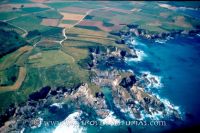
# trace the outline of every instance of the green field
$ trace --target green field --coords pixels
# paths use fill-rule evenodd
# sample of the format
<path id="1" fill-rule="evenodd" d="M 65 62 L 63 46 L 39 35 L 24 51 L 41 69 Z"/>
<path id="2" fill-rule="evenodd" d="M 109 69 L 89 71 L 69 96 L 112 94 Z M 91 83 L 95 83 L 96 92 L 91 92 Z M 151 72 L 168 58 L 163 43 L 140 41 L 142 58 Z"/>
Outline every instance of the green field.
<path id="1" fill-rule="evenodd" d="M 55 11 L 48 11 L 37 13 L 36 16 L 40 18 L 48 18 L 61 19 L 62 17 L 61 13 L 60 15 L 59 12 L 54 10 Z"/>
<path id="2" fill-rule="evenodd" d="M 18 67 L 16 66 L 11 66 L 13 67 L 9 67 L 9 68 L 4 70 L 0 70 L 0 86 L 5 86 L 14 84 L 15 80 L 16 81 L 18 74 Z"/>
<path id="3" fill-rule="evenodd" d="M 23 9 L 22 7 L 22 11 L 29 13 L 39 12 L 47 10 L 49 8 L 45 8 L 33 7 L 27 7 L 29 8 L 24 7 Z"/>
<path id="4" fill-rule="evenodd" d="M 75 7 L 79 7 L 91 9 L 100 8 L 104 6 L 101 6 L 103 5 L 97 4 L 97 2 L 93 2 L 83 1 L 85 2 L 81 1 L 77 1 L 73 2 L 71 1 L 68 1 L 64 2 L 55 2 L 45 4 L 47 5 L 54 8 L 59 9 L 66 7 L 70 7 L 71 6 Z"/>
<path id="5" fill-rule="evenodd" d="M 0 27 L 2 30 L 9 31 L 14 31 L 20 35 L 22 35 L 26 32 L 21 29 L 13 25 L 11 25 L 5 22 L 0 22 Z"/>
<path id="6" fill-rule="evenodd" d="M 0 12 L 0 20 L 6 20 L 16 17 L 20 16 L 24 13 L 20 11 L 15 11 L 17 12 Z"/>
<path id="7" fill-rule="evenodd" d="M 19 17 L 13 20 L 9 21 L 8 22 L 12 24 L 22 28 L 28 31 L 34 30 L 38 29 L 36 30 L 43 31 L 48 29 L 48 27 L 46 26 L 40 25 L 40 24 L 42 20 L 32 15 L 28 16 L 25 16 Z"/>
<path id="8" fill-rule="evenodd" d="M 78 22 L 74 20 L 73 20 L 63 20 L 62 23 L 67 24 L 74 24 Z"/>
<path id="9" fill-rule="evenodd" d="M 49 67 L 54 65 L 63 64 L 69 64 L 73 63 L 73 61 L 72 57 L 59 50 L 49 50 L 47 51 L 41 51 L 41 55 L 38 57 L 33 59 L 29 59 L 29 62 L 28 63 L 32 65 L 30 66 L 37 67 Z"/>

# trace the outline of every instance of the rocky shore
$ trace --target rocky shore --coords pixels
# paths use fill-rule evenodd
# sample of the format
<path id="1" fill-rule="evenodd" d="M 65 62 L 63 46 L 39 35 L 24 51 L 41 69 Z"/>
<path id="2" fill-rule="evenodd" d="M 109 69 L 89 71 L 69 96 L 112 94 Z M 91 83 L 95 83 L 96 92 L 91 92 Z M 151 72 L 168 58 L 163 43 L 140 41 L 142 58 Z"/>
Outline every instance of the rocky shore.
<path id="1" fill-rule="evenodd" d="M 116 106 L 121 109 L 122 112 L 124 112 L 128 113 L 133 116 L 137 119 L 141 119 L 142 117 L 141 115 L 144 110 L 146 114 L 152 115 L 158 113 L 162 113 L 163 117 L 169 115 L 170 115 L 177 119 L 180 119 L 180 116 L 177 110 L 168 107 L 159 99 L 146 90 L 145 89 L 150 83 L 152 84 L 156 84 L 159 82 L 153 77 L 148 78 L 147 74 L 142 75 L 142 77 L 136 77 L 135 73 L 130 72 L 126 72 L 118 69 L 114 65 L 114 64 L 110 63 L 110 58 L 109 57 L 115 58 L 116 56 L 119 60 L 119 54 L 113 54 L 113 52 L 108 52 L 106 53 L 108 54 L 99 56 L 100 55 L 94 55 L 96 60 L 98 60 L 98 56 L 100 61 L 98 62 L 104 62 L 107 66 L 107 70 L 103 71 L 98 69 L 98 64 L 96 64 L 96 67 L 92 70 L 96 73 L 96 77 L 91 81 L 93 82 L 97 85 L 102 87 L 105 86 L 109 86 L 112 90 L 113 99 Z M 120 56 L 120 58 L 122 62 L 124 56 Z M 106 64 L 106 62 L 109 62 L 109 64 Z M 102 59 L 103 56 L 107 56 L 103 58 Z M 116 52 L 119 53 L 121 52 Z"/>
<path id="2" fill-rule="evenodd" d="M 163 40 L 176 37 L 179 36 L 193 36 L 198 35 L 200 34 L 200 30 L 198 26 L 196 29 L 192 30 L 175 30 L 168 32 L 163 32 L 159 33 L 155 32 L 151 32 L 141 28 L 139 28 L 139 25 L 131 24 L 126 26 L 129 28 L 126 30 L 120 31 L 117 33 L 110 33 L 116 35 L 117 35 L 121 37 L 121 39 L 116 41 L 116 43 L 120 44 L 124 44 L 127 39 L 128 38 L 132 36 L 140 37 L 145 39 L 152 40 L 160 39 Z"/>

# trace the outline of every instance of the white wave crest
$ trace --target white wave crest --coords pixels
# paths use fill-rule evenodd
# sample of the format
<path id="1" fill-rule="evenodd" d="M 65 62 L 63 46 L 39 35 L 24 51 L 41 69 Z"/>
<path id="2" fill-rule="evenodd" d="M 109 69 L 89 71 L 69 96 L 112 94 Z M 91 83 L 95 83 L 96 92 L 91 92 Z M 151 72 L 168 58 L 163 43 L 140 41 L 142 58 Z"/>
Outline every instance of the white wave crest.
<path id="1" fill-rule="evenodd" d="M 62 108 L 63 107 L 63 103 L 54 103 L 50 105 L 50 107 L 55 106 L 59 108 Z"/>
<path id="2" fill-rule="evenodd" d="M 125 61 L 128 62 L 133 62 L 131 61 L 136 62 L 141 62 L 145 56 L 146 58 L 147 56 L 144 52 L 144 51 L 137 49 L 135 49 L 135 52 L 137 56 L 136 58 L 125 58 Z"/>
<path id="3" fill-rule="evenodd" d="M 163 44 L 167 42 L 167 40 L 156 39 L 155 42 L 158 43 Z"/>
<path id="4" fill-rule="evenodd" d="M 79 120 L 82 113 L 80 110 L 79 112 L 75 112 L 71 114 L 63 121 L 57 126 L 53 133 L 85 133 L 86 131 L 86 129 L 80 126 L 79 122 L 77 121 Z"/>
<path id="5" fill-rule="evenodd" d="M 103 125 L 107 125 L 116 126 L 120 124 L 120 120 L 116 118 L 117 117 L 113 115 L 113 112 L 110 112 L 108 116 L 106 118 L 102 119 L 98 119 L 102 124 Z"/>
<path id="6" fill-rule="evenodd" d="M 162 88 L 164 86 L 161 81 L 162 77 L 160 76 L 154 75 L 150 73 L 152 72 L 146 71 L 142 71 L 141 73 L 148 75 L 146 77 L 150 83 L 149 83 L 147 87 L 150 88 Z"/>

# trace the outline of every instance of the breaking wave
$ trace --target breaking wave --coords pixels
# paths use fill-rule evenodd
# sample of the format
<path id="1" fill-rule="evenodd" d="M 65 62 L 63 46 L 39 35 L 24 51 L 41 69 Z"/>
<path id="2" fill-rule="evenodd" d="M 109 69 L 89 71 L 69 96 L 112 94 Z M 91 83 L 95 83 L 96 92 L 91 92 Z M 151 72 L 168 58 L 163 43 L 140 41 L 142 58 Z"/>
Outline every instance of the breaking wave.
<path id="1" fill-rule="evenodd" d="M 65 132 L 70 133 L 84 133 L 86 132 L 86 128 L 85 128 L 81 126 L 80 127 L 79 119 L 80 121 L 80 117 L 82 113 L 81 111 L 77 111 L 79 112 L 75 112 L 71 114 L 63 121 L 59 124 L 53 132 L 54 133 L 67 133 Z"/>

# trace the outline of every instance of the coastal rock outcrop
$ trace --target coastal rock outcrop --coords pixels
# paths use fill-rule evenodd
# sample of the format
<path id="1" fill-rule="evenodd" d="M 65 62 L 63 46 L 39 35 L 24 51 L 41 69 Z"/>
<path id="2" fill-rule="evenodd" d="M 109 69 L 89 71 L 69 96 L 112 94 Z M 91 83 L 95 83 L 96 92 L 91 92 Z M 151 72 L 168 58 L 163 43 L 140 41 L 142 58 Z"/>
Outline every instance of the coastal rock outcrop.
<path id="1" fill-rule="evenodd" d="M 136 81 L 137 81 L 135 76 L 133 75 L 131 75 L 128 77 L 123 78 L 119 85 L 125 88 L 130 88 L 132 85 L 136 83 Z"/>
<path id="2" fill-rule="evenodd" d="M 50 86 L 45 86 L 47 87 L 44 87 L 39 91 L 33 93 L 29 95 L 29 99 L 32 100 L 39 101 L 37 100 L 42 99 L 46 98 L 46 97 L 49 92 L 51 88 Z"/>

